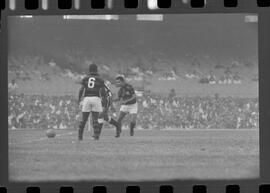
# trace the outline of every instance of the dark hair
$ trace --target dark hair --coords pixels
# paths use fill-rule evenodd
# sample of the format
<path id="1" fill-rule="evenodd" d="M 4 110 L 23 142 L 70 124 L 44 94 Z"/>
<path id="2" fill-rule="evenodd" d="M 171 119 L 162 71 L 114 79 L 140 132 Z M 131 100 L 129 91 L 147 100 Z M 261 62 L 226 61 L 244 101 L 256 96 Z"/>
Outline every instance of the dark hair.
<path id="1" fill-rule="evenodd" d="M 117 75 L 116 80 L 119 80 L 123 82 L 124 81 L 124 77 L 122 76 L 118 76 Z"/>
<path id="2" fill-rule="evenodd" d="M 97 73 L 98 71 L 97 65 L 95 64 L 91 64 L 89 67 L 89 72 L 92 73 Z"/>

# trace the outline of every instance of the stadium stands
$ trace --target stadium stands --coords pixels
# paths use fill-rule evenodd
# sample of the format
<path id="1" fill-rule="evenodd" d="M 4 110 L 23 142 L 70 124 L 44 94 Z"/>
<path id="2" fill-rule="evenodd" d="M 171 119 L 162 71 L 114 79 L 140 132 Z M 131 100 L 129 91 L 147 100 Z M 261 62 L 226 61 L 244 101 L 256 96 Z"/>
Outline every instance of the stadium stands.
<path id="1" fill-rule="evenodd" d="M 138 128 L 149 129 L 223 129 L 258 128 L 259 124 L 258 99 L 247 98 L 219 97 L 163 97 L 149 93 L 139 98 Z M 59 129 L 73 129 L 78 127 L 80 116 L 80 111 L 77 104 L 77 99 L 73 96 L 55 96 L 33 95 L 25 95 L 9 95 L 9 108 L 8 121 L 10 129 L 26 128 L 41 129 L 46 129 L 50 128 Z"/>

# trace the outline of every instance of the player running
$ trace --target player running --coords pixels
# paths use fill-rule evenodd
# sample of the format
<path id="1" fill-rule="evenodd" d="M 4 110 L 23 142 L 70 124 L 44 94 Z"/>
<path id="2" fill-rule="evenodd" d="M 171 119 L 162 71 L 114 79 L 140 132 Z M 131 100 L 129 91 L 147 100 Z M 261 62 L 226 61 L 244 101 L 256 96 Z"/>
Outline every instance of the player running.
<path id="1" fill-rule="evenodd" d="M 102 106 L 100 91 L 105 88 L 104 80 L 98 76 L 98 69 L 96 65 L 92 63 L 89 67 L 89 75 L 84 78 L 81 82 L 82 86 L 79 92 L 78 104 L 83 107 L 82 108 L 82 121 L 81 121 L 79 126 L 78 137 L 79 141 L 83 139 L 83 134 L 84 128 L 89 116 L 89 115 L 91 111 L 92 117 L 94 134 L 93 137 L 94 140 L 98 140 L 100 132 L 99 131 L 99 124 L 98 122 L 99 114 L 103 111 Z M 82 101 L 81 102 L 82 97 L 84 97 Z"/>
<path id="2" fill-rule="evenodd" d="M 114 137 L 120 137 L 121 130 L 121 126 L 123 118 L 129 113 L 131 115 L 130 130 L 130 136 L 133 136 L 134 134 L 134 129 L 136 125 L 137 114 L 138 108 L 136 97 L 136 95 L 133 87 L 125 81 L 124 77 L 120 76 L 119 75 L 116 79 L 116 85 L 120 88 L 118 92 L 118 99 L 116 99 L 116 101 L 120 101 L 121 105 L 120 109 L 120 113 L 117 122 L 118 122 L 118 126 L 116 132 L 116 136 Z"/>
<path id="3" fill-rule="evenodd" d="M 99 136 L 100 134 L 103 126 L 103 122 L 105 121 L 109 123 L 117 128 L 118 126 L 118 122 L 109 116 L 109 111 L 110 107 L 111 109 L 113 108 L 112 103 L 112 96 L 113 96 L 111 91 L 109 87 L 110 83 L 109 81 L 105 81 L 105 87 L 102 89 L 101 89 L 102 103 L 103 111 L 100 113 L 98 121 L 99 123 Z"/>

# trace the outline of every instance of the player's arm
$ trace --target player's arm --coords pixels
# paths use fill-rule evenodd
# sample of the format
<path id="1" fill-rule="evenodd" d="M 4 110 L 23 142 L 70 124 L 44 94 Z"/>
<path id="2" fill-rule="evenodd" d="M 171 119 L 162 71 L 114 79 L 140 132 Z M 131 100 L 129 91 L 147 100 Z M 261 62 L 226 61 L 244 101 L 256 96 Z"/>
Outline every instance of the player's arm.
<path id="1" fill-rule="evenodd" d="M 81 99 L 85 90 L 84 86 L 82 85 L 79 91 L 78 102 L 79 105 L 81 101 Z"/>
<path id="2" fill-rule="evenodd" d="M 106 109 L 109 102 L 108 99 L 108 95 L 106 89 L 106 87 L 101 87 L 99 93 L 100 91 L 101 101 L 102 99 L 102 104 L 106 105 L 105 106 Z"/>

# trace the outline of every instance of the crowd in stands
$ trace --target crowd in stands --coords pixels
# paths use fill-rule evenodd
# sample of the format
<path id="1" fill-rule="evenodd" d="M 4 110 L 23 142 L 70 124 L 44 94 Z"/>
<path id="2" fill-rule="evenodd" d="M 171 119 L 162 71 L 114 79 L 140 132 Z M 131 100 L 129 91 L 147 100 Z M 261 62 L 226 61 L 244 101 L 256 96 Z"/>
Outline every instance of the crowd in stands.
<path id="1" fill-rule="evenodd" d="M 14 80 L 19 81 L 31 81 L 33 77 L 38 77 L 36 78 L 42 81 L 46 81 L 50 80 L 50 76 L 58 72 L 56 69 L 56 64 L 53 60 L 49 61 L 46 61 L 43 56 L 35 55 L 17 55 L 16 57 L 11 55 L 8 59 L 8 70 L 9 76 L 11 76 Z"/>
<path id="2" fill-rule="evenodd" d="M 137 128 L 150 129 L 166 129 L 170 128 L 193 129 L 205 129 L 218 128 L 222 129 L 227 128 L 231 129 L 242 128 L 259 128 L 258 98 L 244 98 L 222 97 L 217 96 L 211 97 L 190 97 L 178 96 L 172 91 L 169 96 L 163 96 L 150 93 L 145 93 L 142 97 L 138 97 L 139 105 L 138 121 Z M 77 103 L 77 99 L 73 96 L 55 96 L 33 95 L 15 95 L 9 95 L 8 102 L 9 107 L 8 116 L 9 129 L 27 128 L 40 129 L 46 129 L 50 128 L 59 129 L 73 129 L 77 128 L 79 123 L 81 114 Z M 116 110 L 119 105 L 115 104 Z M 117 116 L 116 112 L 112 116 Z"/>
<path id="3" fill-rule="evenodd" d="M 145 97 L 142 101 L 140 111 L 139 118 L 144 128 L 183 128 L 181 129 L 225 128 L 233 129 L 238 128 L 257 128 L 259 123 L 258 116 L 259 118 L 258 105 L 258 99 L 254 98 L 244 98 L 222 97 L 214 96 L 216 97 L 177 97 L 172 94 L 172 97 L 162 97 L 158 95 L 150 95 Z"/>
<path id="4" fill-rule="evenodd" d="M 10 95 L 8 99 L 8 108 L 9 110 L 8 114 L 8 118 L 9 128 L 13 129 L 18 128 L 30 128 L 45 129 L 49 128 L 60 129 L 64 129 L 74 127 L 79 121 L 80 116 L 78 106 L 76 100 L 73 96 L 63 96 L 63 97 L 38 95 L 22 95 Z"/>
<path id="5" fill-rule="evenodd" d="M 243 62 L 233 61 L 225 66 L 219 63 L 208 66 L 207 61 L 203 64 L 199 62 L 199 59 L 184 62 L 170 61 L 167 57 L 161 61 L 150 57 L 151 58 L 141 58 L 136 61 L 132 60 L 127 64 L 123 58 L 123 62 L 119 59 L 120 63 L 109 64 L 95 55 L 91 56 L 86 55 L 87 52 L 77 51 L 74 55 L 68 52 L 64 58 L 64 66 L 59 64 L 52 58 L 48 58 L 38 55 L 27 55 L 9 56 L 9 72 L 13 74 L 13 79 L 25 81 L 31 80 L 33 76 L 38 75 L 39 80 L 46 81 L 50 80 L 52 75 L 57 74 L 57 76 L 66 77 L 76 81 L 80 80 L 83 74 L 80 72 L 80 68 L 88 66 L 94 61 L 99 65 L 100 71 L 104 74 L 122 74 L 131 81 L 141 81 L 150 80 L 154 77 L 160 81 L 179 81 L 187 80 L 185 81 L 194 80 L 201 84 L 242 84 L 244 80 L 243 77 L 248 80 L 255 81 L 259 81 L 256 77 L 256 71 L 254 77 L 248 77 L 240 73 L 243 68 L 248 69 L 249 67 L 252 72 L 255 64 L 251 62 Z M 203 65 L 207 65 L 207 67 L 203 67 Z M 189 66 L 189 70 L 185 68 Z"/>

